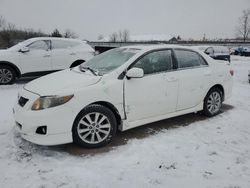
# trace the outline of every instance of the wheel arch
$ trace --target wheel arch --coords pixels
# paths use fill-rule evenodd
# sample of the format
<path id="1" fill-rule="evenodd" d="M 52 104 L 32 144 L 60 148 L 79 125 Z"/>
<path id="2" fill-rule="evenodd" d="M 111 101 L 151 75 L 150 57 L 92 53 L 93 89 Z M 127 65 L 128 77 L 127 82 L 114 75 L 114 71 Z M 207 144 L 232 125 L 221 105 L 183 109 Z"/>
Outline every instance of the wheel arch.
<path id="1" fill-rule="evenodd" d="M 121 123 L 121 117 L 118 110 L 114 105 L 109 102 L 103 101 L 98 101 L 93 103 L 92 103 L 89 105 L 96 104 L 101 105 L 109 109 L 114 113 L 116 120 L 118 128 Z"/>
<path id="2" fill-rule="evenodd" d="M 222 97 L 222 101 L 224 101 L 224 97 L 225 95 L 224 91 L 225 93 L 224 88 L 221 84 L 216 84 L 212 86 L 208 91 L 206 95 L 207 97 L 207 95 L 212 89 L 216 88 L 220 90 L 221 92 Z M 205 98 L 204 97 L 204 99 L 205 99 Z"/>
<path id="3" fill-rule="evenodd" d="M 75 61 L 70 65 L 70 68 L 77 66 L 85 62 L 85 60 L 81 59 L 79 59 Z"/>
<path id="4" fill-rule="evenodd" d="M 0 65 L 5 65 L 9 66 L 14 69 L 15 72 L 17 77 L 20 78 L 21 76 L 21 72 L 19 68 L 14 64 L 10 62 L 6 61 L 0 61 Z"/>
<path id="5" fill-rule="evenodd" d="M 88 106 L 95 104 L 96 105 L 101 105 L 107 108 L 112 111 L 115 117 L 117 125 L 117 129 L 119 129 L 119 125 L 121 125 L 121 117 L 118 110 L 117 109 L 114 105 L 109 102 L 105 101 L 98 101 L 96 102 L 90 103 L 90 104 L 81 109 L 81 110 L 76 116 L 73 122 L 73 125 L 74 125 L 75 122 L 78 116 L 82 111 L 83 110 Z M 72 127 L 73 130 L 73 126 L 72 125 Z"/>

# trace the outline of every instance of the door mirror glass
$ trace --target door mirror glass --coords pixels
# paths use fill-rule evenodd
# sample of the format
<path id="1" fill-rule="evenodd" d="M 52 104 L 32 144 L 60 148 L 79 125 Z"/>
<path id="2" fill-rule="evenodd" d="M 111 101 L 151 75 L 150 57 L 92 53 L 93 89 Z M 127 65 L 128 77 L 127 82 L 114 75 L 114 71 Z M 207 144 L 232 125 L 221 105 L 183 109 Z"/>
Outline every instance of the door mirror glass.
<path id="1" fill-rule="evenodd" d="M 144 72 L 143 69 L 139 68 L 134 68 L 136 67 L 132 68 L 131 69 L 127 71 L 126 76 L 129 78 L 142 78 L 144 76 Z"/>
<path id="2" fill-rule="evenodd" d="M 20 50 L 20 52 L 24 53 L 29 52 L 29 48 L 24 46 L 24 48 L 23 46 Z"/>

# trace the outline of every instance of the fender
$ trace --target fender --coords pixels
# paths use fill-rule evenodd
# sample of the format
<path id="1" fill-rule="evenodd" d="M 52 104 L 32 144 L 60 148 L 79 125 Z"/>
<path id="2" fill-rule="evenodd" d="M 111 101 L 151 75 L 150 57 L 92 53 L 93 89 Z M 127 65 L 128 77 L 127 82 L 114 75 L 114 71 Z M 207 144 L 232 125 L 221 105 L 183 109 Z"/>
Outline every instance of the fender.
<path id="1" fill-rule="evenodd" d="M 18 78 L 21 77 L 21 72 L 19 68 L 14 64 L 10 62 L 6 61 L 0 61 L 0 65 L 8 65 L 12 67 L 12 69 L 13 67 L 15 71 Z"/>

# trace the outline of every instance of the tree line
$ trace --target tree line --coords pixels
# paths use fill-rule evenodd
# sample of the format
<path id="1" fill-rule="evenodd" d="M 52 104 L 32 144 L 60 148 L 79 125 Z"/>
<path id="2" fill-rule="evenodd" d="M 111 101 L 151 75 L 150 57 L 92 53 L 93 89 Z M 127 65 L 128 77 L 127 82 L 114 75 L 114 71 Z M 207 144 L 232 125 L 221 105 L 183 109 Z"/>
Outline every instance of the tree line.
<path id="1" fill-rule="evenodd" d="M 61 33 L 60 32 L 58 29 L 54 29 L 50 34 L 43 32 L 40 30 L 36 31 L 32 29 L 20 29 L 16 27 L 17 26 L 13 24 L 6 21 L 3 16 L 0 16 L 0 49 L 4 48 L 8 48 L 24 40 L 35 37 L 57 37 L 72 38 L 76 38 L 78 37 L 74 32 L 69 29 L 65 30 L 65 32 Z"/>

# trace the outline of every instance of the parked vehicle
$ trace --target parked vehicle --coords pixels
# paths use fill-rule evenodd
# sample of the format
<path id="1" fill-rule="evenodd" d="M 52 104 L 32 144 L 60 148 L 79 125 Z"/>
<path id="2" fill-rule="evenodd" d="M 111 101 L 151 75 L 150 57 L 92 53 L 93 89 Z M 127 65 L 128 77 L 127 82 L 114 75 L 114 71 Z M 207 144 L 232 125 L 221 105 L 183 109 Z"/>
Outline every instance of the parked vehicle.
<path id="1" fill-rule="evenodd" d="M 214 59 L 221 60 L 229 61 L 229 62 L 231 61 L 230 56 L 230 51 L 228 47 L 222 46 L 197 46 L 198 49 L 201 50 L 208 55 Z"/>
<path id="2" fill-rule="evenodd" d="M 248 46 L 241 46 L 239 47 L 234 49 L 234 55 L 246 56 L 250 56 L 250 47 Z"/>
<path id="3" fill-rule="evenodd" d="M 0 50 L 0 84 L 10 84 L 14 83 L 17 78 L 28 76 L 33 76 L 45 74 L 55 71 L 64 69 L 76 66 L 88 60 L 94 56 L 94 50 L 86 43 L 80 40 L 72 39 L 59 38 L 45 37 L 40 38 L 35 38 L 29 39 L 18 44 L 8 49 L 4 50 Z"/>
<path id="4" fill-rule="evenodd" d="M 80 66 L 55 73 L 39 78 L 25 85 L 18 97 L 18 101 L 14 108 L 14 117 L 16 121 L 16 128 L 20 131 L 23 138 L 37 144 L 44 145 L 55 145 L 73 142 L 85 147 L 93 148 L 102 146 L 110 142 L 118 130 L 124 131 L 141 125 L 184 114 L 201 111 L 208 116 L 213 116 L 219 113 L 223 101 L 231 95 L 233 72 L 230 68 L 230 64 L 224 61 L 215 60 L 197 50 L 187 47 L 167 45 L 158 45 L 156 46 L 133 46 L 113 49 L 96 56 Z"/>
<path id="5" fill-rule="evenodd" d="M 250 69 L 248 72 L 248 78 L 250 84 Z"/>

